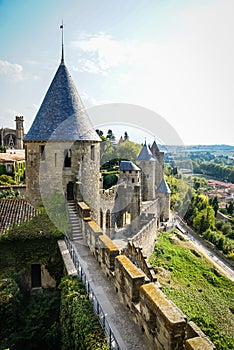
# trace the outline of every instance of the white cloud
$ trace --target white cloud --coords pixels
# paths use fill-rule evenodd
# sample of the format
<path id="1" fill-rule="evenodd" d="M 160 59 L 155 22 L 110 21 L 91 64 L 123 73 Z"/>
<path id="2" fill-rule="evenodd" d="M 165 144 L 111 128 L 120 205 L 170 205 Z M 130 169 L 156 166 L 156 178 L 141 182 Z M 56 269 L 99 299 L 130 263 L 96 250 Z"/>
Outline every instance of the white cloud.
<path id="1" fill-rule="evenodd" d="M 7 61 L 0 60 L 0 74 L 17 80 L 21 80 L 22 78 L 23 67 L 21 65 L 13 63 L 11 63 Z"/>
<path id="2" fill-rule="evenodd" d="M 0 75 L 4 76 L 11 80 L 17 81 L 28 80 L 26 79 L 35 80 L 41 79 L 36 75 L 33 75 L 25 73 L 24 73 L 22 65 L 16 63 L 12 63 L 5 60 L 0 60 Z"/>
<path id="3" fill-rule="evenodd" d="M 169 120 L 180 132 L 186 143 L 196 142 L 207 143 L 218 142 L 220 137 L 225 138 L 227 143 L 233 144 L 233 136 L 230 126 L 234 111 L 233 95 L 234 87 L 234 48 L 232 44 L 234 37 L 234 28 L 233 15 L 234 5 L 232 0 L 222 0 L 180 11 L 174 14 L 176 18 L 176 25 L 174 33 L 164 41 L 158 41 L 153 39 L 141 41 L 117 40 L 105 33 L 84 36 L 81 41 L 72 42 L 72 48 L 78 50 L 79 57 L 77 70 L 104 75 L 102 91 L 107 90 L 108 97 L 115 96 L 120 100 L 116 101 L 139 104 L 153 109 Z"/>
<path id="4" fill-rule="evenodd" d="M 109 35 L 102 32 L 94 36 L 86 35 L 85 39 L 78 41 L 74 41 L 70 44 L 73 49 L 77 49 L 85 53 L 85 57 L 80 59 L 78 63 L 79 63 L 78 70 L 98 74 L 104 74 L 112 68 L 116 67 L 123 63 L 128 63 L 131 61 L 130 57 L 130 53 L 132 44 L 128 42 L 121 41 L 115 40 Z"/>

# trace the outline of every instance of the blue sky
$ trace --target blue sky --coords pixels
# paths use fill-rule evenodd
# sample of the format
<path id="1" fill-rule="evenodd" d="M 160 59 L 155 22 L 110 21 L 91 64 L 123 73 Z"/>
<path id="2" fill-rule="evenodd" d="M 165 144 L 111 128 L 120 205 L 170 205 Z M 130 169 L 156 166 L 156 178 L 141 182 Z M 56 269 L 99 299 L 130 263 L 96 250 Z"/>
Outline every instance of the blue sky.
<path id="1" fill-rule="evenodd" d="M 234 25 L 233 17 L 234 7 L 233 0 L 123 0 L 116 1 L 108 0 L 97 1 L 91 0 L 82 1 L 75 0 L 0 0 L 0 19 L 1 39 L 0 62 L 0 127 L 14 127 L 14 115 L 24 115 L 26 132 L 28 130 L 39 108 L 60 61 L 61 53 L 61 36 L 60 23 L 64 20 L 65 61 L 84 103 L 88 107 L 114 103 L 123 103 L 137 105 L 153 111 L 164 118 L 170 127 L 175 130 L 185 144 L 220 144 L 224 143 L 234 145 L 233 130 L 234 100 Z M 132 124 L 143 130 L 141 137 L 147 131 L 156 138 L 160 138 L 156 117 L 154 122 L 146 116 L 138 114 L 127 118 L 122 133 Z M 110 124 L 122 123 L 123 118 L 113 120 L 110 115 Z M 129 136 L 134 138 L 134 130 L 130 128 Z M 117 138 L 121 132 L 121 125 L 116 130 Z"/>

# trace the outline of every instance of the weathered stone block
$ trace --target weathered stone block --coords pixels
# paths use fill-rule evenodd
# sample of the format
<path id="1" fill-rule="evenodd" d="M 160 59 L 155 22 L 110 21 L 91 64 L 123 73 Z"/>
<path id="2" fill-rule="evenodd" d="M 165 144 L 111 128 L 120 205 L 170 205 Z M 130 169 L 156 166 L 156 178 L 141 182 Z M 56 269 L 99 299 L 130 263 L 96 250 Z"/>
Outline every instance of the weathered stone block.
<path id="1" fill-rule="evenodd" d="M 115 277 L 116 277 L 115 281 L 117 288 L 121 290 L 123 294 L 126 294 L 126 301 L 135 302 L 139 301 L 139 289 L 142 284 L 146 282 L 145 281 L 146 276 L 143 272 L 143 271 L 138 268 L 124 255 L 118 255 L 120 256 L 116 257 L 115 264 Z"/>
<path id="2" fill-rule="evenodd" d="M 185 341 L 185 350 L 213 350 L 215 349 L 214 345 L 210 342 L 209 343 L 208 339 L 199 337 L 194 337 L 196 338 L 192 338 Z"/>
<path id="3" fill-rule="evenodd" d="M 100 235 L 99 238 L 99 243 L 98 247 L 99 249 L 99 253 L 102 257 L 102 261 L 105 266 L 105 268 L 109 269 L 110 271 L 114 271 L 115 267 L 115 259 L 119 254 L 119 249 L 109 237 L 105 235 Z"/>
<path id="4" fill-rule="evenodd" d="M 142 315 L 143 319 L 147 322 L 147 326 L 150 330 L 149 335 L 150 333 L 153 339 L 161 344 L 164 344 L 164 349 L 182 349 L 185 337 L 186 322 L 186 318 L 182 312 L 169 300 L 166 297 L 158 287 L 154 283 L 150 283 L 140 287 L 140 308 Z"/>

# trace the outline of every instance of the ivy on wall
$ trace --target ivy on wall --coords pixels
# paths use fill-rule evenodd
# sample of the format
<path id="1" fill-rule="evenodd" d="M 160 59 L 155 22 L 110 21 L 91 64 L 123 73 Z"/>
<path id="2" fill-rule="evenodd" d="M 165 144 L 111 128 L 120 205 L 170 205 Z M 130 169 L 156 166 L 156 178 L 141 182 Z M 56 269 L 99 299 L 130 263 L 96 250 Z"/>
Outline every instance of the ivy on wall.
<path id="1" fill-rule="evenodd" d="M 0 270 L 7 275 L 14 273 L 18 282 L 22 288 L 28 288 L 26 281 L 31 273 L 31 264 L 44 264 L 50 274 L 56 281 L 60 281 L 63 271 L 63 265 L 57 242 L 58 239 L 63 239 L 63 235 L 53 224 L 45 213 L 43 213 L 34 217 L 31 221 L 10 227 L 6 233 L 0 237 Z"/>
<path id="2" fill-rule="evenodd" d="M 79 349 L 80 350 L 108 350 L 109 348 L 106 343 L 106 340 L 97 318 L 94 314 L 84 286 L 78 277 L 65 277 L 62 281 L 59 287 L 61 291 L 60 323 L 61 325 L 61 350 Z"/>

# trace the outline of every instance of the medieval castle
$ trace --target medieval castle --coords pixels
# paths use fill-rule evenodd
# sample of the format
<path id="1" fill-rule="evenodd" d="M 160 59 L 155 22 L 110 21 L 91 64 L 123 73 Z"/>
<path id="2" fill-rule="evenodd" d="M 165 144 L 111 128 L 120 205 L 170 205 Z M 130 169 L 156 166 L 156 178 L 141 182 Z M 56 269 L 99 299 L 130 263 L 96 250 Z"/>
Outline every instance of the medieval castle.
<path id="1" fill-rule="evenodd" d="M 116 230 L 123 227 L 128 222 L 131 226 L 130 232 L 136 234 L 141 225 L 140 220 L 144 202 L 157 201 L 157 210 L 158 220 L 169 220 L 170 204 L 170 191 L 163 174 L 164 154 L 160 152 L 155 141 L 150 149 L 145 142 L 135 164 L 129 161 L 120 162 L 120 177 L 118 185 L 106 191 L 101 188 L 100 173 L 100 139 L 93 127 L 87 114 L 66 66 L 62 54 L 62 60 L 32 125 L 24 140 L 26 155 L 26 198 L 35 205 L 54 191 L 59 191 L 68 201 L 85 202 L 91 209 L 91 218 L 107 233 L 113 235 Z"/>
<path id="2" fill-rule="evenodd" d="M 152 254 L 160 223 L 170 220 L 170 190 L 164 178 L 164 154 L 159 149 L 155 141 L 151 147 L 144 143 L 134 165 L 133 161 L 120 161 L 120 177 L 116 185 L 107 190 L 103 190 L 100 175 L 100 146 L 101 140 L 93 127 L 66 66 L 62 46 L 62 56 L 60 64 L 33 123 L 24 140 L 26 167 L 26 199 L 35 206 L 41 202 L 46 205 L 49 197 L 53 202 L 54 193 L 58 194 L 64 201 L 71 227 L 65 232 L 66 243 L 60 240 L 58 243 L 68 274 L 78 275 L 83 279 L 86 272 L 90 275 L 92 268 L 96 269 L 93 274 L 93 285 L 95 285 L 97 269 L 102 269 L 106 279 L 110 281 L 115 289 L 113 299 L 118 298 L 130 312 L 127 316 L 137 327 L 133 335 L 136 345 L 134 349 L 184 350 L 214 349 L 213 345 L 194 323 L 188 322 L 186 317 L 162 292 L 149 266 L 147 258 Z M 16 117 L 16 134 L 11 137 L 16 148 L 22 148 L 23 117 Z M 133 349 L 128 345 L 124 344 L 120 345 L 110 336 L 111 330 L 108 323 L 108 336 L 110 349 Z M 78 258 L 83 251 L 82 259 L 89 259 L 88 255 L 92 255 L 98 265 L 85 263 L 87 271 L 83 271 Z M 43 277 L 42 264 L 37 264 L 41 285 L 49 285 L 50 277 Z M 93 294 L 85 276 L 85 286 L 89 296 L 93 298 Z M 143 334 L 145 347 L 137 343 L 137 335 Z M 8 146 L 12 141 L 4 135 L 3 129 L 0 137 Z M 117 329 L 120 319 L 116 323 L 117 337 L 121 342 L 122 338 Z M 106 298 L 103 305 L 110 307 Z M 121 319 L 123 329 L 125 325 Z"/>

